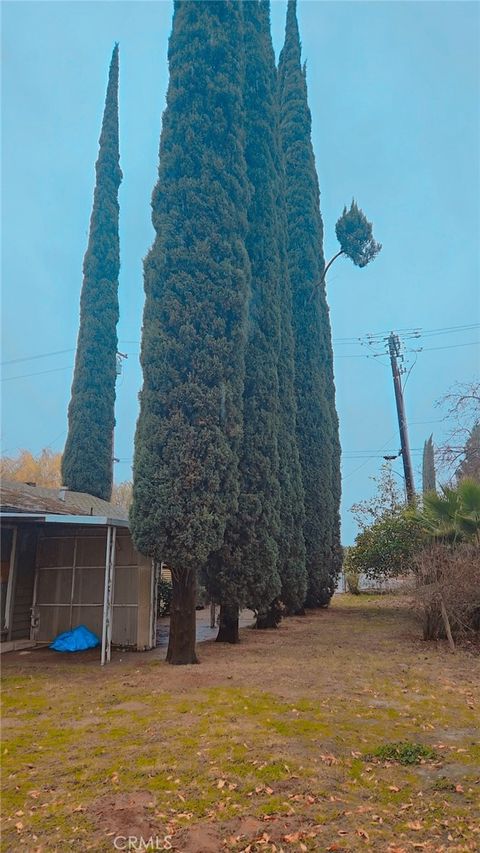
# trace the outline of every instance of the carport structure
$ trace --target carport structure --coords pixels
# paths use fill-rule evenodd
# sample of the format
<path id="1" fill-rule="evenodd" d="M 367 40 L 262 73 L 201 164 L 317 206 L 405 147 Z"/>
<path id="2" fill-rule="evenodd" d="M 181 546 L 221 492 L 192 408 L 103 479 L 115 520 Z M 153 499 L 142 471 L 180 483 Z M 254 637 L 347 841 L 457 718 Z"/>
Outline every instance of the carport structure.
<path id="1" fill-rule="evenodd" d="M 45 512 L 10 505 L 22 503 L 21 490 L 17 489 L 17 498 L 5 504 L 5 490 L 2 485 L 2 525 L 10 547 L 2 552 L 2 568 L 8 559 L 7 579 L 2 616 L 2 646 L 5 651 L 28 645 L 51 642 L 58 634 L 83 624 L 101 638 L 101 665 L 110 661 L 111 645 L 144 650 L 155 646 L 157 570 L 152 560 L 136 551 L 129 532 L 126 514 L 119 508 L 89 496 L 90 514 L 68 513 L 74 499 L 84 509 L 84 504 L 75 493 L 68 493 L 69 499 L 60 496 L 63 512 Z M 39 504 L 58 500 L 58 490 L 47 490 L 56 496 L 33 495 Z M 93 514 L 99 508 L 109 510 L 109 514 Z M 36 487 L 28 486 L 29 498 Z"/>

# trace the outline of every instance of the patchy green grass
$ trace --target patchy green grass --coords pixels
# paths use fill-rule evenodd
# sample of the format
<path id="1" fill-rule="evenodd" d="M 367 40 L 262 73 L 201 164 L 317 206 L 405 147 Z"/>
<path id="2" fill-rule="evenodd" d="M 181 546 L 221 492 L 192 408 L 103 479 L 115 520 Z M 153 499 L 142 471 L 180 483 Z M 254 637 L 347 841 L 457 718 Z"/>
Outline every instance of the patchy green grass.
<path id="1" fill-rule="evenodd" d="M 428 645 L 417 639 L 418 629 L 400 598 L 341 596 L 329 610 L 286 620 L 277 632 L 243 631 L 239 647 L 200 645 L 201 667 L 168 667 L 156 653 L 114 655 L 112 665 L 101 672 L 96 663 L 84 664 L 39 654 L 6 656 L 3 674 L 3 851 L 113 850 L 116 835 L 154 838 L 158 849 L 173 849 L 187 853 L 229 850 L 339 850 L 472 851 L 480 849 L 479 803 L 480 795 L 478 708 L 479 661 L 461 651 L 452 657 L 443 644 Z"/>
<path id="2" fill-rule="evenodd" d="M 403 765 L 409 765 L 418 764 L 426 760 L 433 760 L 437 757 L 435 751 L 429 747 L 419 743 L 405 742 L 398 742 L 394 743 L 388 743 L 379 747 L 370 755 L 365 757 L 369 760 L 379 759 L 383 761 L 391 762 Z"/>

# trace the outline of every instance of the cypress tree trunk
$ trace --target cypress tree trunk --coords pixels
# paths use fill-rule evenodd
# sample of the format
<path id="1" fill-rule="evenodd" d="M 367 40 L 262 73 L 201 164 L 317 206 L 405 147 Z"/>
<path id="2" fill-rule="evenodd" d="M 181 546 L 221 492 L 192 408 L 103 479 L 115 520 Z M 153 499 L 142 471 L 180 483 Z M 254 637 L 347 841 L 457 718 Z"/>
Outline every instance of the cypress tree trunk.
<path id="1" fill-rule="evenodd" d="M 196 594 L 197 586 L 195 569 L 173 569 L 172 574 L 172 599 L 170 611 L 170 625 L 169 640 L 166 659 L 169 664 L 177 665 L 199 663 L 195 652 L 196 630 Z"/>
<path id="2" fill-rule="evenodd" d="M 168 661 L 196 662 L 193 626 L 195 577 L 211 553 L 221 548 L 227 520 L 236 513 L 238 497 L 238 449 L 241 436 L 246 323 L 249 291 L 249 264 L 244 244 L 247 224 L 248 188 L 244 156 L 243 113 L 243 30 L 241 6 L 233 0 L 175 3 L 173 29 L 169 44 L 170 78 L 160 146 L 159 179 L 152 196 L 152 219 L 157 236 L 144 264 L 145 300 L 141 354 L 144 380 L 135 440 L 133 501 L 129 520 L 137 549 L 167 562 L 178 575 Z M 213 600 L 222 600 L 214 590 Z"/>
<path id="3" fill-rule="evenodd" d="M 118 224 L 119 216 L 118 191 L 122 177 L 119 162 L 118 90 L 119 58 L 117 44 L 112 54 L 96 170 L 96 182 L 88 245 L 83 264 L 83 281 L 80 306 L 80 323 L 71 396 L 68 412 L 68 433 L 62 461 L 62 481 L 69 489 L 88 493 L 110 501 L 113 481 L 113 442 L 116 369 L 118 306 L 118 278 L 120 265 Z"/>
<path id="4" fill-rule="evenodd" d="M 323 228 L 319 204 L 319 190 L 311 138 L 311 118 L 308 104 L 305 74 L 301 64 L 301 49 L 294 0 L 289 0 L 285 42 L 279 61 L 279 91 L 281 115 L 281 135 L 286 177 L 287 220 L 288 224 L 288 259 L 293 298 L 293 322 L 295 345 L 295 370 L 297 413 L 297 439 L 304 491 L 305 513 L 304 532 L 308 578 L 307 606 L 322 606 L 327 605 L 333 593 L 341 553 L 339 519 L 340 485 L 340 449 L 333 377 L 333 359 L 328 309 L 324 284 L 317 288 L 318 294 L 315 300 L 311 299 L 313 283 L 321 281 L 325 264 L 323 254 Z"/>
<path id="5" fill-rule="evenodd" d="M 225 603 L 220 606 L 219 629 L 216 641 L 234 644 L 239 643 L 239 610 L 238 605 L 234 604 Z"/>

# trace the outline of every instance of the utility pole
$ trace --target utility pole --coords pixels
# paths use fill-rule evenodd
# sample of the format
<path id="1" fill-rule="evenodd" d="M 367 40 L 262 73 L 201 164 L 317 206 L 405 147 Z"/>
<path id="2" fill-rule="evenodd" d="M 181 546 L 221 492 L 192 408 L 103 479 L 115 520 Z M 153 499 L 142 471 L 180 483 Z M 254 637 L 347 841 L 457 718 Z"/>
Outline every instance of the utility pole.
<path id="1" fill-rule="evenodd" d="M 388 343 L 394 386 L 396 404 L 400 436 L 401 446 L 401 452 L 403 463 L 407 500 L 410 505 L 414 502 L 415 494 L 413 471 L 409 444 L 407 423 L 405 409 L 401 379 L 401 376 L 404 371 L 398 364 L 398 360 L 401 356 L 401 346 L 399 336 L 391 332 L 388 338 Z"/>

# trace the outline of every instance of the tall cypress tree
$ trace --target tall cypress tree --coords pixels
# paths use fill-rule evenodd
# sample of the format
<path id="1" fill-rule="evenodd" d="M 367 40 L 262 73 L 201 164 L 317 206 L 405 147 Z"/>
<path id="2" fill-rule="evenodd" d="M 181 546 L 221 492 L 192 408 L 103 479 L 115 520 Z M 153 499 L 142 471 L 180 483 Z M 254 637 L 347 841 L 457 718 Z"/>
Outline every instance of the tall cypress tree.
<path id="1" fill-rule="evenodd" d="M 220 553 L 213 556 L 206 574 L 207 586 L 221 603 L 219 641 L 238 641 L 238 608 L 245 603 L 260 613 L 256 624 L 263 626 L 272 600 L 280 594 L 281 584 L 277 568 L 280 500 L 277 434 L 279 425 L 278 359 L 280 342 L 280 318 L 279 289 L 280 267 L 276 241 L 276 176 L 274 156 L 275 126 L 275 67 L 269 48 L 269 26 L 268 5 L 251 0 L 243 4 L 245 64 L 244 108 L 245 112 L 245 154 L 248 177 L 252 190 L 248 213 L 246 244 L 251 266 L 251 295 L 248 320 L 243 407 L 244 422 L 239 464 L 240 488 L 238 512 L 227 525 L 224 544 Z"/>
<path id="2" fill-rule="evenodd" d="M 434 458 L 433 435 L 431 435 L 424 443 L 422 463 L 422 478 L 423 494 L 436 490 L 436 485 L 435 462 Z"/>
<path id="3" fill-rule="evenodd" d="M 319 607 L 328 603 L 334 590 L 336 574 L 341 557 L 339 523 L 340 483 L 340 451 L 333 376 L 333 359 L 329 315 L 324 284 L 322 278 L 325 265 L 323 253 L 323 226 L 320 211 L 318 181 L 311 138 L 311 116 L 308 104 L 305 71 L 301 63 L 301 51 L 295 0 L 289 0 L 288 6 L 285 43 L 279 60 L 279 91 L 281 115 L 281 133 L 286 179 L 289 269 L 293 296 L 293 321 L 295 344 L 295 366 L 297 409 L 297 437 L 305 499 L 305 521 L 304 530 L 307 560 L 308 582 L 307 605 Z M 311 300 L 312 290 L 318 282 L 316 300 Z"/>
<path id="4" fill-rule="evenodd" d="M 134 541 L 140 550 L 168 563 L 172 568 L 173 600 L 167 661 L 178 664 L 195 662 L 195 595 L 197 570 L 223 542 L 226 521 L 236 513 L 239 489 L 238 449 L 242 431 L 242 407 L 247 310 L 249 290 L 249 264 L 245 246 L 248 187 L 244 155 L 243 108 L 244 68 L 242 6 L 234 0 L 175 2 L 172 34 L 169 43 L 170 77 L 160 145 L 159 179 L 152 196 L 152 220 L 157 236 L 144 264 L 145 297 L 141 357 L 144 378 L 135 442 L 133 501 L 130 517 Z"/>
<path id="5" fill-rule="evenodd" d="M 68 433 L 62 461 L 62 478 L 65 485 L 72 490 L 86 492 L 106 500 L 111 498 L 113 474 L 113 442 L 116 369 L 118 307 L 119 243 L 119 215 L 118 192 L 122 177 L 119 161 L 118 94 L 119 58 L 118 45 L 115 45 L 111 61 L 96 169 L 96 181 L 88 244 L 83 263 L 83 281 L 80 306 L 80 323 L 71 396 L 68 412 Z"/>
<path id="6" fill-rule="evenodd" d="M 295 347 L 292 321 L 292 292 L 288 261 L 288 238 L 285 171 L 281 147 L 280 128 L 280 113 L 277 92 L 277 77 L 274 52 L 270 36 L 269 3 L 262 2 L 265 11 L 264 26 L 268 36 L 268 50 L 272 89 L 275 93 L 275 112 L 273 124 L 275 132 L 271 145 L 275 166 L 276 188 L 276 199 L 275 203 L 277 247 L 280 270 L 279 281 L 279 301 L 281 314 L 280 345 L 278 367 L 279 391 L 279 428 L 278 433 L 280 500 L 280 517 L 278 569 L 281 581 L 281 599 L 288 615 L 300 611 L 305 601 L 307 588 L 306 554 L 303 528 L 305 521 L 304 494 L 296 431 L 297 425 L 297 406 L 295 390 Z"/>

